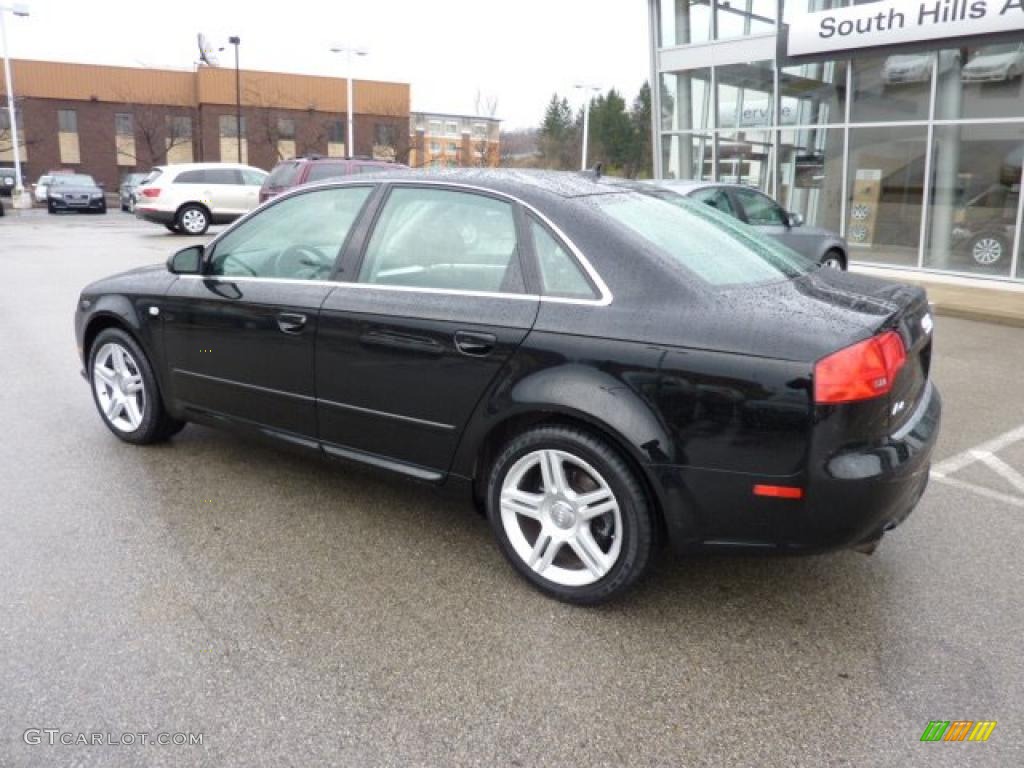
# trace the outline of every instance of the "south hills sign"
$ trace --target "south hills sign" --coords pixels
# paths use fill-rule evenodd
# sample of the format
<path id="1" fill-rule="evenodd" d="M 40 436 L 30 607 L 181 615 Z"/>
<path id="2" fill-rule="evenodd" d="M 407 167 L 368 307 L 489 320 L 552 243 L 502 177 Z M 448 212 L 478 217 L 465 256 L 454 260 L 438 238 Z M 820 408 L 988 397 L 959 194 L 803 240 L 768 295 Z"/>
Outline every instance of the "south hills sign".
<path id="1" fill-rule="evenodd" d="M 930 41 L 1020 32 L 1024 43 L 1024 0 L 883 0 L 883 1 L 806 14 L 792 21 L 784 31 L 787 57 L 812 56 L 866 48 L 890 47 Z"/>

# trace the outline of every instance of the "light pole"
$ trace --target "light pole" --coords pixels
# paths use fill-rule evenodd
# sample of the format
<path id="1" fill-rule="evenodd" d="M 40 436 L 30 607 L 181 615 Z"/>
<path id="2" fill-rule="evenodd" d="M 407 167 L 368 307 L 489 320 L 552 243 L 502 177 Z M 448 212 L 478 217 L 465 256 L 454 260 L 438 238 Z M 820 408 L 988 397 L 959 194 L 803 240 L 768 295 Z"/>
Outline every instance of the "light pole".
<path id="1" fill-rule="evenodd" d="M 242 152 L 241 118 L 240 83 L 239 54 L 240 36 L 231 36 L 228 40 L 230 44 L 234 45 L 235 51 L 236 109 L 236 128 L 237 150 L 237 162 L 243 163 Z"/>
<path id="2" fill-rule="evenodd" d="M 330 46 L 330 51 L 334 53 L 344 53 L 346 57 L 346 86 L 347 92 L 346 96 L 347 118 L 347 135 L 346 154 L 350 157 L 354 156 L 353 92 L 352 63 L 352 56 L 366 56 L 368 51 L 362 48 L 344 45 L 337 44 Z"/>
<path id="3" fill-rule="evenodd" d="M 22 179 L 19 144 L 14 96 L 12 82 L 11 65 L 8 53 L 5 19 L 5 13 L 10 12 L 16 16 L 25 17 L 29 16 L 29 9 L 26 3 L 18 3 L 11 5 L 0 5 L 0 43 L 2 41 L 5 72 L 5 84 L 7 96 L 7 106 L 9 118 L 15 171 L 15 187 L 12 193 L 15 207 L 30 207 L 31 203 L 24 200 L 24 187 Z"/>
<path id="4" fill-rule="evenodd" d="M 600 85 L 581 83 L 574 84 L 574 88 L 582 90 L 585 96 L 583 124 L 581 170 L 587 170 L 588 139 L 589 127 L 589 110 L 592 97 L 591 94 L 600 91 Z"/>

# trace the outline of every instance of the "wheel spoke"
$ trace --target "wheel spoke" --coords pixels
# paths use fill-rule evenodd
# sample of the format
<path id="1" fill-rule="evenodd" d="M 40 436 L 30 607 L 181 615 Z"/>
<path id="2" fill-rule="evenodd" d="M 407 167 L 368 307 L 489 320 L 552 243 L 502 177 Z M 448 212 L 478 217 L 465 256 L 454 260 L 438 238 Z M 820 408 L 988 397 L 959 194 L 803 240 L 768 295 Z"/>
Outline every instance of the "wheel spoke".
<path id="1" fill-rule="evenodd" d="M 541 520 L 540 506 L 544 498 L 543 494 L 534 494 L 512 488 L 504 490 L 501 496 L 501 503 L 502 507 L 529 518 L 537 520 Z"/>
<path id="2" fill-rule="evenodd" d="M 96 365 L 94 369 L 95 376 L 98 377 L 103 384 L 112 390 L 116 387 L 116 373 L 100 365 Z"/>
<path id="3" fill-rule="evenodd" d="M 547 450 L 541 452 L 540 461 L 543 481 L 546 494 L 565 496 L 570 489 L 564 473 L 564 467 L 560 456 L 557 451 Z"/>
<path id="4" fill-rule="evenodd" d="M 124 400 L 125 409 L 125 413 L 128 420 L 133 429 L 138 427 L 141 423 L 142 419 L 142 413 L 136 398 L 134 397 L 129 397 Z"/>
<path id="5" fill-rule="evenodd" d="M 578 511 L 583 520 L 592 520 L 616 509 L 617 504 L 611 491 L 607 488 L 602 488 L 596 491 L 580 495 L 575 500 Z"/>
<path id="6" fill-rule="evenodd" d="M 542 530 L 537 539 L 529 559 L 528 564 L 535 572 L 542 573 L 549 567 L 558 551 L 561 547 L 563 542 L 554 539 L 544 531 Z"/>
<path id="7" fill-rule="evenodd" d="M 136 374 L 131 376 L 125 381 L 124 390 L 126 394 L 135 394 L 139 392 L 143 389 L 143 382 L 140 374 Z"/>
<path id="8" fill-rule="evenodd" d="M 608 556 L 600 549 L 588 527 L 583 527 L 569 543 L 571 547 L 587 569 L 596 577 L 601 577 L 608 571 Z"/>
<path id="9" fill-rule="evenodd" d="M 105 408 L 105 414 L 108 420 L 113 421 L 119 416 L 122 411 L 123 405 L 123 401 L 116 397 L 111 396 Z"/>
<path id="10" fill-rule="evenodd" d="M 117 374 L 123 376 L 128 375 L 124 352 L 120 347 L 115 347 L 112 351 L 111 356 L 113 367 Z"/>

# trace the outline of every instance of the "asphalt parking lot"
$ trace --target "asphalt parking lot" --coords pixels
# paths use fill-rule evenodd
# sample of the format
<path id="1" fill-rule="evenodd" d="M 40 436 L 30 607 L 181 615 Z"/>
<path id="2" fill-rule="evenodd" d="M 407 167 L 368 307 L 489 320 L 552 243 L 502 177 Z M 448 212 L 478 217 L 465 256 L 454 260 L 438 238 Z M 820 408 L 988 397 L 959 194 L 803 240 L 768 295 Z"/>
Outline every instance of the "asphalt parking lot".
<path id="1" fill-rule="evenodd" d="M 567 766 L 1007 766 L 1024 764 L 1024 382 L 1024 330 L 939 317 L 934 375 L 946 402 L 934 480 L 917 511 L 869 557 L 852 552 L 809 558 L 662 558 L 653 574 L 623 602 L 592 610 L 561 605 L 536 594 L 503 561 L 482 518 L 421 486 L 244 442 L 194 425 L 165 446 L 138 448 L 117 442 L 98 419 L 76 355 L 71 316 L 81 286 L 106 274 L 163 259 L 190 240 L 112 210 L 107 216 L 50 216 L 38 211 L 0 219 L 0 358 L 2 362 L 0 471 L 0 766 Z M 26 744 L 27 729 L 55 729 L 70 734 L 202 733 L 202 746 Z M 993 720 L 999 722 L 987 743 L 921 743 L 930 720 Z"/>

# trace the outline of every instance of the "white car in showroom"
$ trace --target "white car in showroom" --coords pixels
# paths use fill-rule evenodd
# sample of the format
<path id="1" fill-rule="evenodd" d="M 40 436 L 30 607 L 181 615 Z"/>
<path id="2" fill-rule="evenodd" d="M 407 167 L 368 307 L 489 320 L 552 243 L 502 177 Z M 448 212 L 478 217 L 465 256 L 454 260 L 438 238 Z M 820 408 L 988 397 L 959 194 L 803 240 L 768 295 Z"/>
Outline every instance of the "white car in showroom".
<path id="1" fill-rule="evenodd" d="M 135 214 L 137 218 L 162 224 L 172 232 L 193 235 L 205 234 L 211 224 L 224 224 L 232 222 L 257 206 L 259 191 L 268 174 L 264 171 L 247 165 L 228 163 L 191 163 L 156 166 L 137 188 Z"/>

